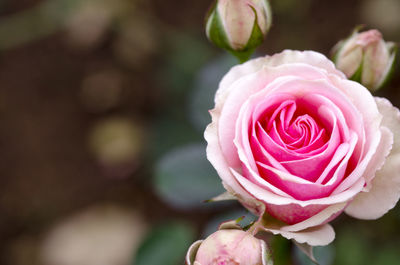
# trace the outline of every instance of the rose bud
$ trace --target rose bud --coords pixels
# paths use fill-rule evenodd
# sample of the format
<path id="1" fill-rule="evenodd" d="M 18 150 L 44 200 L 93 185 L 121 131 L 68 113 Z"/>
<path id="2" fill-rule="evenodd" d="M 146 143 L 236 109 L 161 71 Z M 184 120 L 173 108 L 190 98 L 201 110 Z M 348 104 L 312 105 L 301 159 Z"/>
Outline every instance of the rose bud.
<path id="1" fill-rule="evenodd" d="M 186 264 L 189 265 L 245 265 L 272 265 L 272 260 L 268 249 L 265 242 L 262 240 L 255 238 L 251 233 L 243 231 L 240 227 L 236 228 L 230 227 L 227 229 L 224 228 L 212 234 L 204 240 L 195 241 L 189 249 L 186 258 Z"/>
<path id="2" fill-rule="evenodd" d="M 376 90 L 383 86 L 390 76 L 391 71 L 394 65 L 397 50 L 396 45 L 392 42 L 386 42 L 384 41 L 380 32 L 376 30 L 371 30 L 360 33 L 356 30 L 349 38 L 338 43 L 334 48 L 334 61 L 338 69 L 344 72 L 347 77 L 362 84 L 371 90 Z"/>
<path id="3" fill-rule="evenodd" d="M 206 18 L 206 33 L 209 40 L 219 47 L 228 50 L 236 56 L 242 61 L 246 61 L 250 56 L 256 47 L 262 43 L 270 27 L 272 18 L 270 6 L 268 0 L 217 0 L 212 7 Z"/>
<path id="4" fill-rule="evenodd" d="M 210 112 L 212 119 L 204 134 L 207 143 L 207 157 L 218 173 L 227 191 L 245 207 L 260 217 L 255 227 L 309 245 L 327 245 L 335 238 L 334 230 L 328 223 L 343 212 L 353 217 L 361 219 L 377 219 L 394 207 L 400 197 L 400 111 L 386 99 L 373 96 L 370 91 L 359 83 L 350 80 L 323 55 L 312 51 L 298 51 L 286 50 L 281 53 L 254 59 L 232 68 L 221 81 L 215 96 L 215 107 Z"/>

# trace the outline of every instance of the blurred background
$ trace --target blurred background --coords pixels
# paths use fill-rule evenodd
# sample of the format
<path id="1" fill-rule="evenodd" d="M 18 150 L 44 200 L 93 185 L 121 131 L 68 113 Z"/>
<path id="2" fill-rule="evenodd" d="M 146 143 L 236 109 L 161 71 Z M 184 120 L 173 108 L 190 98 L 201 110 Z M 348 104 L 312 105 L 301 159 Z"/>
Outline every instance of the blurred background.
<path id="1" fill-rule="evenodd" d="M 254 218 L 236 203 L 202 203 L 223 191 L 217 174 L 206 160 L 203 132 L 210 119 L 207 110 L 213 107 L 213 97 L 219 81 L 237 60 L 207 42 L 203 28 L 204 15 L 212 1 L 112 0 L 0 0 L 0 264 L 13 265 L 183 265 L 183 256 L 191 242 L 212 233 L 223 220 L 247 216 L 242 222 L 248 223 Z M 274 15 L 273 26 L 265 42 L 257 51 L 257 55 L 271 54 L 286 49 L 311 49 L 327 54 L 337 41 L 349 35 L 355 26 L 361 24 L 381 30 L 386 41 L 400 42 L 400 0 L 346 0 L 328 1 L 306 0 L 275 0 L 271 2 Z M 332 222 L 338 235 L 333 245 L 316 249 L 316 256 L 322 264 L 400 264 L 400 204 L 394 209 L 378 221 L 359 221 L 343 216 Z M 288 241 L 276 236 L 270 242 L 277 265 L 312 264 Z M 400 74 L 398 70 L 390 85 L 377 93 L 388 98 L 400 107 Z"/>

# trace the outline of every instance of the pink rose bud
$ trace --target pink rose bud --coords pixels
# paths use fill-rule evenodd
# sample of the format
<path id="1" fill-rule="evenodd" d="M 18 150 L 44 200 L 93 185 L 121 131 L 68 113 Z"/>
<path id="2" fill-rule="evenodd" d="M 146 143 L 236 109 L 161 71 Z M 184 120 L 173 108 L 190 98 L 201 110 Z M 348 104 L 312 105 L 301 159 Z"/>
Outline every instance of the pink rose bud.
<path id="1" fill-rule="evenodd" d="M 187 255 L 186 262 L 189 265 L 271 265 L 272 261 L 264 241 L 256 238 L 250 233 L 237 229 L 220 230 L 214 233 L 204 240 L 195 242 L 190 248 Z"/>
<path id="2" fill-rule="evenodd" d="M 371 30 L 360 33 L 356 30 L 349 38 L 340 42 L 335 46 L 334 51 L 335 52 L 334 59 L 336 65 L 338 69 L 344 72 L 347 77 L 362 84 L 371 90 L 376 90 L 383 86 L 390 76 L 391 71 L 394 65 L 397 50 L 395 44 L 392 42 L 386 42 L 384 41 L 380 32 L 376 30 Z"/>
<path id="3" fill-rule="evenodd" d="M 272 18 L 270 6 L 268 0 L 217 0 L 212 7 L 206 19 L 206 33 L 209 40 L 219 47 L 227 50 L 231 52 L 236 56 L 243 61 L 247 60 L 257 46 L 261 44 L 270 27 Z"/>

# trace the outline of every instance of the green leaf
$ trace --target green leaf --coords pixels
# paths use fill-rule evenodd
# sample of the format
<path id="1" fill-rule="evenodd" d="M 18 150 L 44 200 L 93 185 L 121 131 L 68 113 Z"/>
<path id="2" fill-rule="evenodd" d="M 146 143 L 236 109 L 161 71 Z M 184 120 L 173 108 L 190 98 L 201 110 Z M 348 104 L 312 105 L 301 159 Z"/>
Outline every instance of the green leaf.
<path id="1" fill-rule="evenodd" d="M 195 128 L 202 133 L 203 133 L 206 127 L 212 120 L 208 111 L 214 107 L 214 98 L 218 85 L 222 78 L 229 70 L 233 66 L 238 62 L 232 56 L 225 54 L 206 64 L 196 75 L 193 86 L 194 88 L 192 93 L 190 96 L 190 100 L 188 106 L 188 112 L 190 120 Z"/>
<path id="2" fill-rule="evenodd" d="M 399 264 L 400 259 L 399 244 L 391 246 L 385 246 L 384 248 L 380 248 L 376 253 L 374 256 L 373 262 L 369 263 L 375 265 L 395 265 Z"/>
<path id="3" fill-rule="evenodd" d="M 337 236 L 337 240 L 335 242 L 336 249 L 336 253 L 335 264 L 346 265 L 360 265 L 369 264 L 370 256 L 370 251 L 369 247 L 367 243 L 367 239 L 359 233 L 354 231 L 354 229 L 347 229 L 341 231 L 341 233 Z"/>
<path id="4" fill-rule="evenodd" d="M 313 262 L 316 264 L 318 264 L 318 263 L 314 256 L 313 250 L 313 246 L 311 246 L 305 243 L 302 244 L 297 242 L 294 239 L 293 241 L 294 243 L 298 248 L 300 250 Z"/>
<path id="5" fill-rule="evenodd" d="M 279 235 L 272 237 L 271 243 L 272 257 L 274 261 L 274 265 L 290 265 L 292 264 L 291 259 L 291 254 L 290 256 L 291 250 L 291 241 L 288 240 Z"/>
<path id="6" fill-rule="evenodd" d="M 172 222 L 152 229 L 142 243 L 137 252 L 134 260 L 133 265 L 172 265 L 183 264 L 184 257 L 187 250 L 194 239 L 195 236 L 194 229 L 186 224 L 176 222 Z"/>
<path id="7" fill-rule="evenodd" d="M 41 1 L 36 5 L 28 9 L 10 15 L 4 16 L 0 18 L 0 50 L 5 50 L 37 40 L 47 36 L 59 30 L 64 26 L 66 18 L 75 10 L 80 7 L 80 0 L 47 0 L 45 1 Z"/>
<path id="8" fill-rule="evenodd" d="M 159 86 L 165 89 L 164 94 L 167 100 L 166 102 L 172 107 L 177 106 L 181 106 L 181 102 L 184 102 L 185 98 L 185 94 L 191 87 L 194 77 L 202 66 L 212 57 L 212 49 L 207 43 L 200 40 L 197 36 L 193 36 L 193 32 L 182 32 L 174 34 L 168 35 L 163 47 L 162 60 L 158 65 L 155 80 Z"/>
<path id="9" fill-rule="evenodd" d="M 329 245 L 325 246 L 319 246 L 313 247 L 310 249 L 305 249 L 303 250 L 299 248 L 295 248 L 295 253 L 294 253 L 299 265 L 312 265 L 316 264 L 323 265 L 329 265 L 333 264 L 335 251 L 333 245 Z M 305 250 L 310 253 L 314 252 L 313 253 L 315 257 L 315 261 L 312 261 L 309 256 L 303 251 Z M 318 260 L 318 263 L 314 262 Z"/>
<path id="10" fill-rule="evenodd" d="M 150 139 L 150 145 L 148 149 L 149 153 L 153 159 L 158 159 L 175 147 L 184 145 L 199 141 L 203 138 L 199 131 L 196 131 L 189 122 L 185 120 L 185 117 L 174 117 L 174 113 L 168 113 L 166 112 L 155 121 L 153 122 L 153 126 L 151 132 Z M 182 107 L 180 110 L 182 111 Z"/>
<path id="11" fill-rule="evenodd" d="M 176 149 L 168 153 L 157 163 L 155 172 L 154 185 L 157 194 L 166 202 L 175 208 L 190 209 L 209 206 L 214 204 L 204 204 L 203 202 L 225 191 L 220 179 L 215 171 L 207 160 L 205 150 L 206 148 L 204 144 L 191 144 Z"/>

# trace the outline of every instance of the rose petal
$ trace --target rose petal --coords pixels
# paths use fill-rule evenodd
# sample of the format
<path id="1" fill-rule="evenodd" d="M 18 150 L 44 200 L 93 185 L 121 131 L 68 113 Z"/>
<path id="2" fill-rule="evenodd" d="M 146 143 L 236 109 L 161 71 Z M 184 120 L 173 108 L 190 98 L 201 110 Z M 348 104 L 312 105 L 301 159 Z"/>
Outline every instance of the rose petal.
<path id="1" fill-rule="evenodd" d="M 310 213 L 315 212 L 312 216 L 308 218 L 301 222 L 291 225 L 287 225 L 273 219 L 267 218 L 269 217 L 263 219 L 263 227 L 270 229 L 278 229 L 282 231 L 291 232 L 297 232 L 308 228 L 317 226 L 326 223 L 336 216 L 341 213 L 347 204 L 348 203 L 340 203 L 329 206 L 325 206 L 322 210 L 320 205 L 311 205 L 304 208 L 304 212 L 308 212 Z M 283 211 L 287 211 L 298 212 L 298 205 L 288 205 L 284 207 Z M 281 209 L 281 206 L 269 205 L 268 210 L 275 212 L 275 213 Z M 290 208 L 296 209 L 292 211 Z M 275 209 L 272 207 L 276 207 Z"/>
<path id="2" fill-rule="evenodd" d="M 300 243 L 306 243 L 312 246 L 322 246 L 327 245 L 333 241 L 335 237 L 335 233 L 332 227 L 328 223 L 323 225 L 313 227 L 297 232 L 292 232 L 282 231 L 278 229 L 271 229 L 265 228 L 265 230 L 271 232 L 275 235 L 279 234 L 288 239 L 293 239 Z"/>
<path id="3" fill-rule="evenodd" d="M 346 209 L 345 212 L 350 216 L 361 219 L 375 219 L 379 218 L 395 206 L 400 197 L 400 154 L 388 156 L 382 169 L 377 172 L 375 177 L 372 181 L 371 190 L 368 192 L 362 192 L 358 194 Z"/>
<path id="4" fill-rule="evenodd" d="M 297 200 L 288 195 L 284 196 L 278 195 L 269 189 L 262 188 L 262 184 L 254 180 L 250 181 L 233 169 L 231 171 L 235 178 L 240 184 L 242 188 L 246 190 L 248 194 L 251 194 L 255 199 L 264 203 L 265 204 L 269 203 L 270 204 L 279 205 L 296 204 L 302 207 L 305 207 L 309 205 L 330 205 L 334 204 L 348 201 L 361 191 L 365 183 L 364 179 L 359 179 L 352 187 L 338 194 L 335 194 L 328 197 L 303 201 Z M 255 173 L 250 171 L 253 175 Z M 255 181 L 255 183 L 251 182 Z"/>
<path id="5" fill-rule="evenodd" d="M 345 212 L 351 216 L 362 219 L 375 219 L 380 217 L 395 206 L 400 197 L 400 117 L 399 110 L 391 105 L 391 104 L 388 100 L 380 98 L 375 98 L 380 112 L 383 116 L 382 124 L 390 129 L 390 131 L 383 128 L 382 133 L 382 141 L 378 150 L 377 148 L 377 153 L 386 154 L 390 148 L 391 138 L 392 136 L 390 132 L 392 132 L 394 137 L 394 142 L 392 150 L 390 154 L 387 158 L 383 166 L 376 174 L 371 183 L 369 192 L 363 192 L 357 195 L 345 211 Z M 381 165 L 382 161 L 376 163 L 377 165 Z"/>
<path id="6" fill-rule="evenodd" d="M 312 79 L 325 77 L 322 71 L 306 65 L 289 65 L 285 69 L 284 66 L 272 68 L 264 67 L 259 71 L 243 77 L 239 79 L 231 85 L 229 95 L 226 95 L 225 102 L 220 102 L 216 104 L 215 112 L 220 112 L 220 118 L 218 128 L 218 132 L 221 148 L 229 165 L 233 167 L 237 167 L 240 165 L 236 152 L 236 148 L 232 144 L 235 134 L 236 125 L 234 121 L 238 120 L 239 113 L 247 100 L 258 92 L 267 93 L 266 85 L 273 87 L 286 80 L 287 79 L 292 79 L 293 77 L 289 75 L 289 77 L 283 74 L 296 74 L 297 71 L 301 71 L 305 74 L 302 78 L 308 78 Z"/>
<path id="7" fill-rule="evenodd" d="M 219 145 L 218 140 L 217 127 L 218 117 L 212 115 L 213 119 L 213 122 L 207 126 L 204 135 L 205 138 L 208 143 L 206 151 L 207 155 L 207 158 L 216 170 L 222 181 L 238 194 L 245 199 L 252 200 L 252 196 L 247 193 L 240 185 L 235 179 L 231 173 L 229 168 L 223 155 Z"/>
<path id="8" fill-rule="evenodd" d="M 392 153 L 396 154 L 400 152 L 400 113 L 399 109 L 395 107 L 391 104 L 389 100 L 385 99 L 386 98 L 375 97 L 375 100 L 379 109 L 379 111 L 382 115 L 383 116 L 382 125 L 388 128 L 393 132 L 394 136 L 394 140 L 392 148 Z"/>
<path id="9" fill-rule="evenodd" d="M 231 85 L 237 80 L 245 76 L 256 72 L 260 70 L 264 67 L 279 68 L 278 72 L 289 75 L 296 73 L 290 70 L 294 67 L 311 67 L 319 71 L 324 70 L 328 73 L 337 75 L 342 78 L 346 78 L 343 73 L 337 70 L 332 62 L 322 54 L 312 51 L 302 51 L 284 50 L 283 52 L 270 56 L 262 57 L 247 61 L 246 63 L 232 67 L 230 71 L 223 78 L 220 83 L 219 88 L 216 94 L 215 101 L 217 103 L 225 101 L 227 95 L 231 90 Z M 299 69 L 297 73 L 301 72 L 306 79 L 306 76 L 304 69 Z"/>

